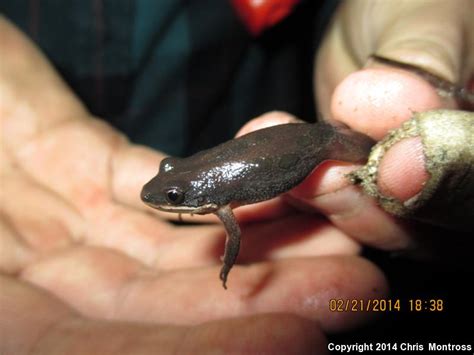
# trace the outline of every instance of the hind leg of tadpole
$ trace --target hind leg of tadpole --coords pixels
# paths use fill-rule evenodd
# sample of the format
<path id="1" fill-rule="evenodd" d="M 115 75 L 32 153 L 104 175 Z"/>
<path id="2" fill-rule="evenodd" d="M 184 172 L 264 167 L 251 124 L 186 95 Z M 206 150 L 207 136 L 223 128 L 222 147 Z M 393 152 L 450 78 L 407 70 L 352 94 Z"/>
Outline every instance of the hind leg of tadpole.
<path id="1" fill-rule="evenodd" d="M 215 213 L 218 217 L 223 223 L 227 233 L 225 245 L 225 249 L 223 259 L 223 265 L 221 269 L 220 275 L 220 279 L 222 280 L 224 289 L 228 289 L 226 285 L 228 275 L 236 260 L 239 252 L 240 246 L 240 240 L 241 232 L 239 226 L 230 206 L 226 205 L 218 209 Z"/>

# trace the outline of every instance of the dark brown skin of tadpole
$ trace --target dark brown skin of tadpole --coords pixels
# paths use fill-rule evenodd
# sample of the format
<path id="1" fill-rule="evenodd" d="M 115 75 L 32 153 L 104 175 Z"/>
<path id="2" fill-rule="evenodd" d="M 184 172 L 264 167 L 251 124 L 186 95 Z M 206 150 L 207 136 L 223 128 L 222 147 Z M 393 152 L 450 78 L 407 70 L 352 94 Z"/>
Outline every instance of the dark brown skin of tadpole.
<path id="1" fill-rule="evenodd" d="M 224 143 L 186 158 L 166 158 L 160 163 L 160 172 L 143 187 L 141 195 L 142 200 L 152 207 L 169 212 L 182 213 L 215 213 L 225 225 L 227 233 L 226 245 L 220 277 L 225 289 L 228 274 L 238 255 L 240 243 L 240 230 L 230 207 L 254 203 L 270 199 L 288 191 L 300 183 L 324 160 L 337 160 L 357 163 L 366 161 L 369 152 L 374 143 L 369 137 L 346 129 L 339 129 L 324 123 L 309 124 L 305 123 L 278 125 L 256 131 Z"/>

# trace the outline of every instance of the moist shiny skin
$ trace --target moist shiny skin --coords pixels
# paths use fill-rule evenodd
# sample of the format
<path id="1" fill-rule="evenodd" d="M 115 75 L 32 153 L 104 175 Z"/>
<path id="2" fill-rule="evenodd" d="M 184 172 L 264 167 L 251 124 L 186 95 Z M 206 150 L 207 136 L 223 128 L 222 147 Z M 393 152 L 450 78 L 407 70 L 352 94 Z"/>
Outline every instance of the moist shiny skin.
<path id="1" fill-rule="evenodd" d="M 141 195 L 142 200 L 152 207 L 169 212 L 206 214 L 215 213 L 223 222 L 227 231 L 226 245 L 220 277 L 225 289 L 228 274 L 234 263 L 239 251 L 240 239 L 240 230 L 232 212 L 231 207 L 254 203 L 270 199 L 293 188 L 305 179 L 322 161 L 331 159 L 352 162 L 364 162 L 374 142 L 366 136 L 346 129 L 337 129 L 325 123 L 310 124 L 306 123 L 278 125 L 252 132 L 186 158 L 166 158 L 161 162 L 158 174 L 143 187 Z"/>

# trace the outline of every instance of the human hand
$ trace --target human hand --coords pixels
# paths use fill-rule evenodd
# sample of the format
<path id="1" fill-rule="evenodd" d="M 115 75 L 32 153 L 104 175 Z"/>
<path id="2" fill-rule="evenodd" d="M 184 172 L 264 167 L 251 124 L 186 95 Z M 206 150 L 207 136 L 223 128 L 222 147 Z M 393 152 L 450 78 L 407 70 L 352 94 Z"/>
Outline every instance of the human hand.
<path id="1" fill-rule="evenodd" d="M 201 350 L 216 349 L 237 351 L 241 348 L 267 352 L 282 351 L 287 348 L 298 352 L 324 350 L 324 332 L 345 329 L 361 323 L 371 316 L 357 312 L 332 313 L 328 307 L 329 299 L 336 296 L 351 299 L 378 297 L 386 292 L 385 280 L 378 270 L 367 262 L 354 256 L 357 246 L 332 227 L 314 219 L 302 229 L 300 216 L 289 216 L 270 228 L 263 224 L 250 225 L 244 233 L 261 244 L 248 246 L 247 261 L 267 255 L 267 262 L 234 269 L 227 292 L 223 290 L 218 277 L 220 267 L 219 256 L 223 251 L 224 231 L 220 225 L 174 226 L 153 213 L 138 200 L 141 187 L 155 172 L 162 155 L 143 147 L 135 146 L 106 124 L 91 117 L 34 46 L 4 19 L 0 17 L 0 117 L 2 126 L 1 173 L 1 299 L 0 352 L 20 354 L 34 351 L 48 353 L 80 353 L 155 352 L 159 349 Z M 299 258 L 307 240 L 320 245 L 327 244 L 327 249 L 317 248 L 322 256 L 318 258 Z M 271 241 L 275 228 L 279 228 L 279 239 Z"/>
<path id="2" fill-rule="evenodd" d="M 452 97 L 440 96 L 436 88 L 414 72 L 378 62 L 371 59 L 374 54 L 419 67 L 459 86 L 466 86 L 474 67 L 474 31 L 472 22 L 466 15 L 472 13 L 472 2 L 463 1 L 445 2 L 423 2 L 419 1 L 393 2 L 356 1 L 343 3 L 336 15 L 316 59 L 315 84 L 319 111 L 334 124 L 344 124 L 380 140 L 390 130 L 396 128 L 413 116 L 415 112 L 441 108 L 456 109 L 459 103 Z M 449 232 L 396 218 L 379 207 L 371 197 L 362 194 L 361 190 L 350 185 L 344 175 L 353 170 L 354 166 L 329 161 L 321 166 L 303 183 L 283 198 L 301 209 L 323 212 L 340 231 L 357 243 L 391 251 L 410 251 L 412 255 L 436 256 L 436 252 L 442 252 L 443 260 L 464 260 L 460 255 L 471 248 L 462 248 L 468 241 L 463 233 Z M 425 167 L 426 150 L 420 138 L 404 139 L 389 150 L 379 165 L 378 184 L 381 193 L 404 202 L 419 194 L 427 184 L 430 174 Z M 290 122 L 295 118 L 283 113 L 270 113 L 254 120 L 244 127 L 242 133 L 276 124 Z M 470 196 L 468 182 L 460 197 L 451 201 L 444 199 L 440 206 L 450 206 L 432 213 L 436 222 L 441 222 L 440 215 L 455 215 L 454 208 L 447 203 L 465 201 L 457 209 L 468 206 Z M 256 216 L 258 206 L 250 206 L 243 214 Z M 458 118 L 459 110 L 443 115 Z M 446 232 L 454 242 L 446 245 Z M 452 163 L 442 167 L 446 172 L 452 168 Z M 469 161 L 459 175 L 469 170 Z M 459 127 L 453 118 L 450 128 Z M 307 255 L 314 253 L 314 249 L 306 248 Z M 433 112 L 431 121 L 440 121 Z M 465 141 L 464 149 L 469 151 L 469 143 Z M 455 229 L 463 226 L 450 225 Z M 451 183 L 456 180 L 450 175 Z M 434 236 L 441 234 L 439 239 Z"/>

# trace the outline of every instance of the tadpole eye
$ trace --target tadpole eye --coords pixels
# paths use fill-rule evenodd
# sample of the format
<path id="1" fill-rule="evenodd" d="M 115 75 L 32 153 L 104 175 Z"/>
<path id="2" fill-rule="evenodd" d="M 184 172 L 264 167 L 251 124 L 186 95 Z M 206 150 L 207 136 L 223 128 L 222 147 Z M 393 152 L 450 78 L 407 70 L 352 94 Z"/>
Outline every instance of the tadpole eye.
<path id="1" fill-rule="evenodd" d="M 166 198 L 168 202 L 172 204 L 177 205 L 181 204 L 184 200 L 184 192 L 177 188 L 171 188 L 166 191 Z"/>

